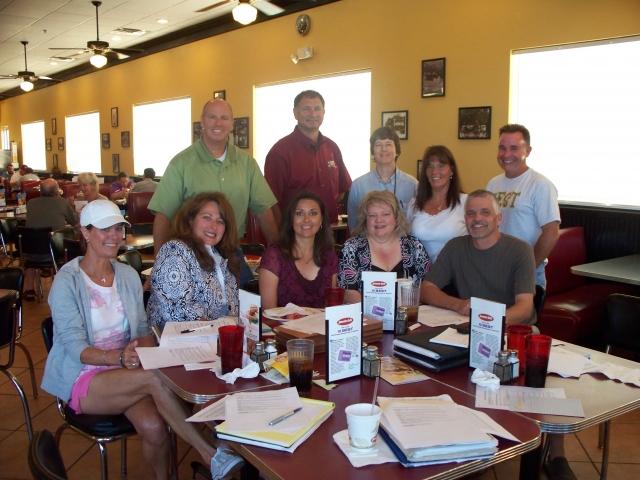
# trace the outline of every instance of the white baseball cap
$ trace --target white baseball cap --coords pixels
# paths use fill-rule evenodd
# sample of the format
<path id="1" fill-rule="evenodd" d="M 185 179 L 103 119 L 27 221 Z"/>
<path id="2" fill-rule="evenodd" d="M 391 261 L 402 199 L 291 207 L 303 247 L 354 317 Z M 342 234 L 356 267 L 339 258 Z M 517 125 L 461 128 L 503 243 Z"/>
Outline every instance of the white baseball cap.
<path id="1" fill-rule="evenodd" d="M 106 200 L 96 200 L 87 204 L 82 210 L 80 224 L 84 227 L 91 225 L 100 228 L 107 228 L 120 223 L 130 226 L 130 223 L 126 221 L 120 212 L 119 208 L 113 202 Z"/>

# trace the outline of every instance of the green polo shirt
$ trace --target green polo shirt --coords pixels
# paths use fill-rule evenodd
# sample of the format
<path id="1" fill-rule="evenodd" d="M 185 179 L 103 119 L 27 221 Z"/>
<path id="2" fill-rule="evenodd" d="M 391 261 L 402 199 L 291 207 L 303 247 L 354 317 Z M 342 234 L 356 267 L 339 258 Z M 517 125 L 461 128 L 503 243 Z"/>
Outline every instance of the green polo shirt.
<path id="1" fill-rule="evenodd" d="M 226 195 L 234 209 L 239 238 L 245 235 L 248 207 L 255 214 L 260 214 L 275 205 L 277 201 L 253 157 L 233 145 L 228 144 L 226 157 L 223 163 L 213 158 L 201 139 L 174 157 L 169 164 L 148 206 L 153 213 L 160 212 L 171 220 L 184 202 L 195 194 L 207 191 L 219 191 Z"/>

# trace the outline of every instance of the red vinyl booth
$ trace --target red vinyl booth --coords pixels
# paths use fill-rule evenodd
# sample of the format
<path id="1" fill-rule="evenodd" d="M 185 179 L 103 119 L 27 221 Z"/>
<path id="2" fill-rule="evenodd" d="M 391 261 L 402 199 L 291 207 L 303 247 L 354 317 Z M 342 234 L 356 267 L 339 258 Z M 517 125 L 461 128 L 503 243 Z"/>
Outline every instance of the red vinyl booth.
<path id="1" fill-rule="evenodd" d="M 131 224 L 150 223 L 154 222 L 155 217 L 148 209 L 148 205 L 154 193 L 155 192 L 132 192 L 128 194 L 127 205 L 127 209 L 128 219 Z"/>
<path id="2" fill-rule="evenodd" d="M 605 304 L 608 296 L 614 293 L 637 294 L 638 290 L 629 285 L 604 281 L 591 282 L 585 277 L 571 273 L 570 267 L 587 263 L 586 246 L 583 227 L 571 227 L 561 230 L 558 241 L 548 258 L 548 264 L 545 270 L 547 284 L 545 305 L 538 326 L 542 333 L 557 339 L 578 344 L 588 339 L 593 339 L 603 331 L 604 326 Z"/>

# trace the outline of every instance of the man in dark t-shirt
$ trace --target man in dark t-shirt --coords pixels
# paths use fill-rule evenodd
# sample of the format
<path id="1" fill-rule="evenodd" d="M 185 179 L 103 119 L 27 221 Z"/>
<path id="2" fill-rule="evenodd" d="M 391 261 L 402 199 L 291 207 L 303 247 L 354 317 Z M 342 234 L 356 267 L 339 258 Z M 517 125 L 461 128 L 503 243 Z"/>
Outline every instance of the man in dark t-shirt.
<path id="1" fill-rule="evenodd" d="M 532 248 L 525 242 L 509 235 L 500 233 L 498 229 L 502 218 L 497 200 L 493 194 L 485 190 L 477 190 L 468 195 L 465 205 L 465 223 L 469 235 L 455 238 L 447 243 L 432 266 L 421 287 L 421 302 L 435 306 L 452 310 L 464 315 L 469 315 L 470 297 L 478 297 L 506 304 L 506 324 L 534 324 L 536 319 L 533 301 L 535 290 L 535 262 Z M 459 299 L 446 294 L 441 289 L 452 283 L 458 293 Z"/>

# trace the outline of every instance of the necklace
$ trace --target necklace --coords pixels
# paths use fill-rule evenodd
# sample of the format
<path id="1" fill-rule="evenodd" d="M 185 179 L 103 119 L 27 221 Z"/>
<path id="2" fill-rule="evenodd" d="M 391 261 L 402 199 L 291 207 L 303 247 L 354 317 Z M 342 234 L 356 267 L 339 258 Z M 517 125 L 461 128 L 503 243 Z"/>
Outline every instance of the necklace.
<path id="1" fill-rule="evenodd" d="M 440 204 L 438 207 L 438 211 L 440 212 L 444 206 L 444 204 Z"/>

